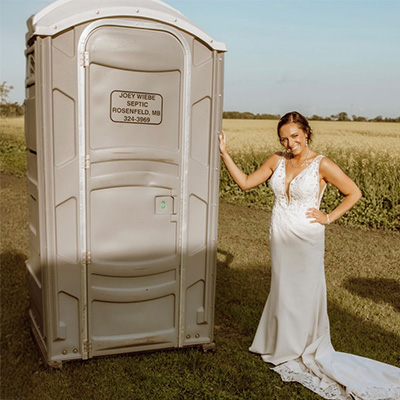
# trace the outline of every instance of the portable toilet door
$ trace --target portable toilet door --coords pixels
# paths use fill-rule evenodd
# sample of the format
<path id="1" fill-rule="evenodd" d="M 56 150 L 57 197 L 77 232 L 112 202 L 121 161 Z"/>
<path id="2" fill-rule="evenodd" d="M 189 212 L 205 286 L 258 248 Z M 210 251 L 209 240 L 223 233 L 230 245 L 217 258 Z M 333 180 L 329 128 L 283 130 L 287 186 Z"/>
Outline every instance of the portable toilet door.
<path id="1" fill-rule="evenodd" d="M 33 215 L 41 235 L 32 235 L 35 248 L 40 249 L 27 261 L 31 295 L 30 313 L 35 334 L 47 362 L 54 364 L 66 360 L 129 352 L 212 344 L 213 340 L 219 165 L 217 136 L 222 122 L 223 44 L 216 43 L 179 13 L 159 1 L 97 1 L 60 0 L 29 20 L 27 58 L 36 57 L 36 79 L 27 78 L 27 138 L 38 149 L 31 152 L 37 180 L 30 178 L 30 191 L 35 199 Z"/>
<path id="2" fill-rule="evenodd" d="M 88 327 L 93 355 L 135 346 L 158 347 L 177 347 L 179 332 L 181 246 L 182 218 L 184 214 L 183 191 L 186 185 L 184 173 L 184 151 L 187 114 L 184 108 L 188 73 L 187 50 L 177 38 L 165 29 L 158 29 L 150 23 L 133 27 L 120 21 L 117 26 L 100 25 L 88 28 L 90 33 L 82 49 L 87 59 L 82 75 L 86 94 L 85 131 L 86 163 L 86 234 L 87 251 L 91 259 L 88 268 Z M 117 55 L 114 44 L 118 43 Z"/>

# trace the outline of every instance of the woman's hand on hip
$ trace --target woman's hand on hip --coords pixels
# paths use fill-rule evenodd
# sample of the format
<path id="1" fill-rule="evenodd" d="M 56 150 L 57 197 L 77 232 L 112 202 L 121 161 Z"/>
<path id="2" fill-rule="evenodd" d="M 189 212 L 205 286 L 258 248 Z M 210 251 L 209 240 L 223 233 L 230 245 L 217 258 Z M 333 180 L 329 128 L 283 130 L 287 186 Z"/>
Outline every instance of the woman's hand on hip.
<path id="1" fill-rule="evenodd" d="M 309 208 L 306 213 L 306 217 L 310 219 L 312 218 L 314 219 L 309 222 L 314 223 L 319 223 L 322 225 L 327 225 L 329 221 L 327 215 L 323 213 L 319 210 L 315 208 Z"/>

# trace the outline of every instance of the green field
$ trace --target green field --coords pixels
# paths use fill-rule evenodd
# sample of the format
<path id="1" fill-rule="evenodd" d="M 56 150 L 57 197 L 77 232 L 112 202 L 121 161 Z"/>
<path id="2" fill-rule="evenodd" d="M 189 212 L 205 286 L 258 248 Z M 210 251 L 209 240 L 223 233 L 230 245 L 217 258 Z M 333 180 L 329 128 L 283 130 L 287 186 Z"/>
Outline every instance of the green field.
<path id="1" fill-rule="evenodd" d="M 216 303 L 215 338 L 217 349 L 215 354 L 202 352 L 196 349 L 184 349 L 141 354 L 134 354 L 77 362 L 66 363 L 61 371 L 49 371 L 43 365 L 30 334 L 27 311 L 29 303 L 24 262 L 29 256 L 27 191 L 25 178 L 23 122 L 2 120 L 1 229 L 1 399 L 52 400 L 91 399 L 168 400 L 204 399 L 215 400 L 307 400 L 320 398 L 299 384 L 282 382 L 278 374 L 269 370 L 269 366 L 247 350 L 251 343 L 269 290 L 270 278 L 270 264 L 268 242 L 268 228 L 270 213 L 256 203 L 251 207 L 220 201 Z M 326 276 L 328 292 L 328 307 L 333 345 L 337 350 L 357 354 L 400 366 L 400 243 L 399 234 L 387 229 L 370 229 L 332 224 L 326 230 Z M 234 131 L 234 122 L 240 125 L 243 121 L 223 121 L 229 138 L 243 133 Z M 394 126 L 391 138 L 398 140 Z M 276 141 L 275 148 L 280 149 Z"/>
<path id="2" fill-rule="evenodd" d="M 352 210 L 339 220 L 338 223 L 358 227 L 379 228 L 400 231 L 400 123 L 345 122 L 313 121 L 311 125 L 313 129 L 312 149 L 328 157 L 338 164 L 359 186 L 363 193 L 363 197 Z M 262 164 L 269 154 L 282 150 L 276 131 L 277 121 L 263 120 L 224 120 L 224 129 L 227 136 L 228 148 L 236 162 L 246 173 L 250 173 Z M 242 192 L 232 181 L 224 168 L 221 178 L 221 199 L 230 203 L 256 207 L 270 211 L 273 203 L 273 193 L 264 185 L 247 192 Z M 321 205 L 322 211 L 330 212 L 342 198 L 335 187 L 328 185 Z"/>

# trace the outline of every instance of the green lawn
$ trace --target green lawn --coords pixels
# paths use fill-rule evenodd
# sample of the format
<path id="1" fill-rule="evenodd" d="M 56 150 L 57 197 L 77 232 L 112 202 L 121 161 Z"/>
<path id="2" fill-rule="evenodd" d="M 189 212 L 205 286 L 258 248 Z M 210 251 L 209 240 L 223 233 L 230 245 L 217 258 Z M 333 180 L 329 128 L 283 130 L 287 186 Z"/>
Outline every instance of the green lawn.
<path id="1" fill-rule="evenodd" d="M 268 245 L 269 212 L 224 203 L 220 204 L 215 336 L 217 350 L 215 354 L 202 352 L 196 348 L 128 355 L 66 363 L 62 370 L 48 371 L 42 363 L 30 333 L 27 312 L 29 302 L 24 262 L 28 254 L 27 207 L 26 183 L 24 178 L 2 174 L 1 179 L 2 234 L 1 287 L 1 399 L 53 400 L 64 399 L 222 399 L 307 400 L 321 398 L 298 384 L 281 382 L 279 375 L 269 370 L 269 366 L 247 350 L 252 340 L 269 290 L 270 276 L 270 265 Z M 400 364 L 399 344 L 400 340 L 400 236 L 393 232 L 359 229 L 332 225 L 327 228 L 326 267 L 329 309 L 333 344 L 337 350 L 358 354 L 396 365 Z"/>
<path id="2" fill-rule="evenodd" d="M 270 264 L 268 242 L 268 228 L 270 213 L 259 209 L 225 203 L 220 203 L 215 329 L 216 353 L 204 353 L 197 349 L 185 349 L 119 356 L 65 364 L 62 370 L 47 370 L 43 364 L 31 337 L 27 314 L 29 302 L 24 261 L 28 258 L 29 248 L 26 174 L 26 159 L 22 119 L 1 121 L 1 355 L 1 400 L 43 400 L 82 399 L 89 400 L 192 399 L 309 400 L 321 398 L 299 384 L 282 382 L 257 355 L 248 352 L 269 290 L 270 278 Z M 391 231 L 353 228 L 334 224 L 326 228 L 326 269 L 329 311 L 333 344 L 337 350 L 369 357 L 400 366 L 400 234 Z"/>

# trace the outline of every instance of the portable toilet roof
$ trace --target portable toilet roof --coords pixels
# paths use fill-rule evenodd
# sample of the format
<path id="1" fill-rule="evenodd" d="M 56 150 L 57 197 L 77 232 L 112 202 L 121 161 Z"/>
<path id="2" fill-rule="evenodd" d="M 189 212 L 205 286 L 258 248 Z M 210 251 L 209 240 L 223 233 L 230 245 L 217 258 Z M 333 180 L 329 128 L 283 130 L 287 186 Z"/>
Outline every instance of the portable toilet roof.
<path id="1" fill-rule="evenodd" d="M 120 0 L 116 1 L 104 0 L 58 0 L 46 7 L 35 15 L 31 16 L 27 22 L 28 30 L 26 37 L 26 42 L 29 43 L 32 38 L 36 36 L 53 36 L 72 27 L 92 20 L 96 20 L 100 18 L 121 17 L 133 17 L 162 22 L 176 27 L 197 37 L 214 50 L 219 51 L 226 51 L 226 47 L 224 43 L 215 41 L 201 29 L 193 23 L 180 12 L 163 2 L 158 0 Z"/>

